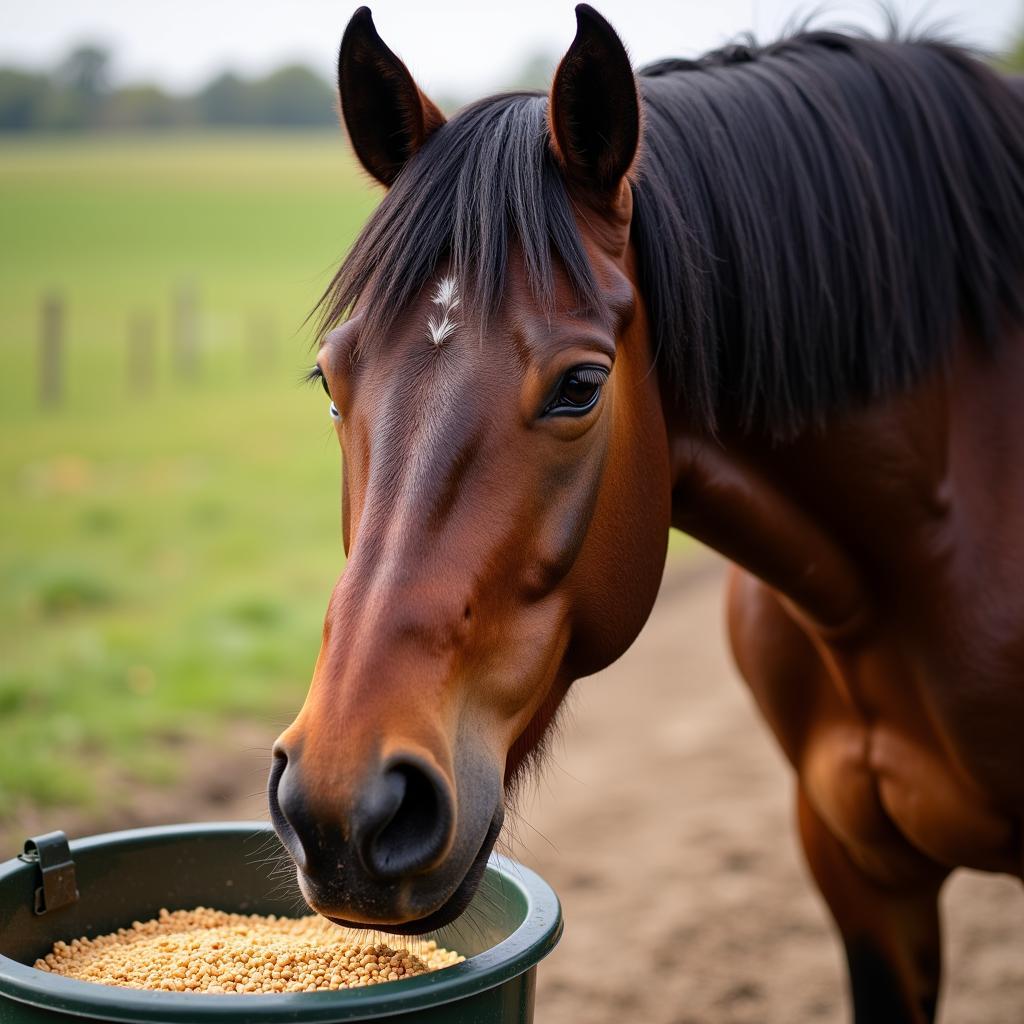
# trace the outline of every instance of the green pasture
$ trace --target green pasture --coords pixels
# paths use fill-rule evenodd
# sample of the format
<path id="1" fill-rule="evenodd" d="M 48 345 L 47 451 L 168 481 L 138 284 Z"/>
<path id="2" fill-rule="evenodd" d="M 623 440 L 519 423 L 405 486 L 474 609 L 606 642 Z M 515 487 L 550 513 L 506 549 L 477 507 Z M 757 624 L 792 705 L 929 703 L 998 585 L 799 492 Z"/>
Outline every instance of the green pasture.
<path id="1" fill-rule="evenodd" d="M 338 519 L 339 460 L 323 394 L 297 384 L 309 361 L 310 332 L 302 322 L 376 198 L 337 134 L 0 142 L 0 827 L 28 804 L 63 805 L 116 800 L 118 787 L 138 781 L 174 781 L 177 737 L 216 734 L 226 720 L 247 717 L 284 724 L 300 703 L 316 656 L 324 604 L 343 560 Z M 58 408 L 41 409 L 38 399 L 38 343 L 41 296 L 59 292 L 66 309 L 65 395 Z M 186 284 L 198 297 L 199 370 L 195 381 L 176 378 L 170 358 L 173 294 Z M 142 315 L 156 323 L 156 370 L 150 391 L 133 386 L 127 370 L 128 323 Z"/>
<path id="2" fill-rule="evenodd" d="M 0 143 L 0 522 L 0 820 L 28 802 L 68 803 L 110 798 L 109 785 L 174 778 L 173 738 L 202 729 L 214 735 L 227 716 L 285 720 L 301 701 L 316 652 L 325 599 L 343 563 L 338 524 L 339 459 L 323 396 L 296 383 L 311 357 L 304 319 L 375 198 L 335 134 Z M 51 289 L 62 293 L 66 308 L 65 397 L 59 408 L 43 411 L 37 402 L 40 296 Z M 198 294 L 199 371 L 196 381 L 176 380 L 171 367 L 172 295 L 186 283 Z M 127 378 L 128 323 L 141 314 L 156 322 L 154 387 L 140 393 Z"/>

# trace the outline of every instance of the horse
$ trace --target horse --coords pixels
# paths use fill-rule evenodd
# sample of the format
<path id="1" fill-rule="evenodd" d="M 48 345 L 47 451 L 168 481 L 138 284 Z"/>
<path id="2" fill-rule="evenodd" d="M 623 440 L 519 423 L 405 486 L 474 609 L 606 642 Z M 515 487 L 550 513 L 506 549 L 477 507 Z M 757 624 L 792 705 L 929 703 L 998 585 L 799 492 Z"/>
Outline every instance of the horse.
<path id="1" fill-rule="evenodd" d="M 726 625 L 737 665 L 793 770 L 796 817 L 805 858 L 845 947 L 855 1021 L 933 1021 L 942 971 L 937 895 L 957 866 L 1021 876 L 1024 869 L 1024 538 L 1024 101 L 1012 82 L 953 44 L 930 36 L 881 38 L 806 27 L 765 47 L 746 40 L 694 60 L 666 60 L 635 72 L 620 38 L 596 10 L 579 5 L 576 33 L 548 92 L 491 96 L 445 118 L 360 8 L 345 29 L 337 64 L 341 113 L 356 159 L 385 194 L 323 296 L 316 368 L 342 450 L 342 530 L 348 562 L 331 594 L 311 686 L 298 716 L 275 743 L 269 786 L 271 815 L 310 907 L 339 923 L 413 935 L 450 923 L 472 898 L 516 787 L 542 757 L 569 686 L 619 658 L 644 626 L 660 584 L 670 528 L 681 529 L 729 559 Z"/>

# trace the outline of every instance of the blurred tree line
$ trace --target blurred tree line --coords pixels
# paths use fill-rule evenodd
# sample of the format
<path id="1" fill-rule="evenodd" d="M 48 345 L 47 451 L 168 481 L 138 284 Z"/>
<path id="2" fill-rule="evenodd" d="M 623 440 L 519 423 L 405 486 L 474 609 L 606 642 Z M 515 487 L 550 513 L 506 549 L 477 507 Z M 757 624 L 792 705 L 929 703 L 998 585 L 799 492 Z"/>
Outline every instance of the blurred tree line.
<path id="1" fill-rule="evenodd" d="M 97 44 L 77 46 L 50 73 L 0 66 L 0 132 L 167 129 L 195 127 L 318 127 L 338 124 L 334 87 L 312 70 L 301 64 L 286 65 L 260 78 L 244 78 L 229 70 L 218 74 L 192 95 L 174 95 L 151 83 L 113 87 L 110 76 L 112 54 Z M 505 83 L 508 88 L 546 89 L 557 61 L 551 53 L 537 52 L 526 56 L 519 70 Z M 1003 70 L 1024 74 L 1024 18 L 1016 36 L 998 63 Z M 461 96 L 434 97 L 447 113 L 461 105 Z"/>
<path id="2" fill-rule="evenodd" d="M 49 74 L 8 67 L 0 68 L 0 131 L 23 132 L 36 130 L 63 131 L 159 129 L 202 126 L 301 127 L 337 125 L 334 89 L 307 66 L 295 64 L 282 67 L 261 78 L 247 79 L 229 71 L 219 74 L 192 95 L 173 95 L 150 83 L 113 88 L 110 78 L 111 53 L 101 46 L 85 45 L 73 49 Z"/>
<path id="3" fill-rule="evenodd" d="M 75 47 L 49 74 L 11 67 L 0 67 L 0 132 L 119 130 L 160 130 L 195 127 L 301 127 L 337 126 L 338 118 L 334 87 L 305 65 L 289 64 L 261 78 L 244 78 L 229 70 L 218 74 L 192 95 L 174 95 L 151 83 L 114 87 L 111 81 L 112 54 L 97 44 Z M 503 86 L 510 89 L 547 89 L 558 58 L 553 53 L 538 51 L 527 54 Z M 467 98 L 456 95 L 433 96 L 447 114 L 458 108 Z"/>
<path id="4" fill-rule="evenodd" d="M 1024 17 L 1022 17 L 1018 33 L 1014 42 L 1001 62 L 1005 70 L 1019 74 L 1024 74 Z"/>

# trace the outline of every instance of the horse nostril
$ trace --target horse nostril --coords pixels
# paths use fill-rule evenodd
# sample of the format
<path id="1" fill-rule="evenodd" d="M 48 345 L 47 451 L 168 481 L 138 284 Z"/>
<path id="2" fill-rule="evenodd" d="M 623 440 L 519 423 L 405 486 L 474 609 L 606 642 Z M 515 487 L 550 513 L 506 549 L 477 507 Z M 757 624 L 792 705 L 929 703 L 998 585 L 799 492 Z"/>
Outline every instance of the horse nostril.
<path id="1" fill-rule="evenodd" d="M 271 817 L 276 823 L 279 818 L 283 820 L 284 816 L 281 810 L 279 799 L 279 792 L 281 780 L 287 765 L 287 756 L 281 748 L 275 746 L 272 753 L 272 763 L 268 783 L 268 800 Z"/>
<path id="2" fill-rule="evenodd" d="M 304 867 L 307 862 L 307 853 L 298 829 L 302 819 L 298 796 L 291 786 L 291 797 L 288 785 L 284 778 L 289 759 L 283 749 L 275 746 L 268 784 L 268 801 L 271 821 L 281 841 L 297 864 Z"/>
<path id="3" fill-rule="evenodd" d="M 426 871 L 435 866 L 447 850 L 453 823 L 452 805 L 447 787 L 432 768 L 410 760 L 395 761 L 368 787 L 353 818 L 353 836 L 363 864 L 369 874 L 380 879 L 390 879 Z"/>

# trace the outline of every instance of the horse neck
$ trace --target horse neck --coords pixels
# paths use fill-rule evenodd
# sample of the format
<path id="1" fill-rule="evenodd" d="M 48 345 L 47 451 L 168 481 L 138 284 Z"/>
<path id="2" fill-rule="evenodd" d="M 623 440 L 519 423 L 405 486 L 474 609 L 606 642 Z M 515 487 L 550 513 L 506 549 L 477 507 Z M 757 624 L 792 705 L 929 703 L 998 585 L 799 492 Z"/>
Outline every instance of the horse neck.
<path id="1" fill-rule="evenodd" d="M 911 537 L 920 541 L 927 524 L 949 513 L 950 494 L 951 376 L 938 371 L 905 394 L 833 417 L 825 426 L 807 430 L 787 443 L 773 442 L 757 432 L 726 429 L 714 440 L 682 428 L 671 433 L 674 466 L 673 525 L 692 535 L 772 586 L 820 631 L 839 636 L 857 629 L 872 613 L 873 578 L 906 557 Z"/>

